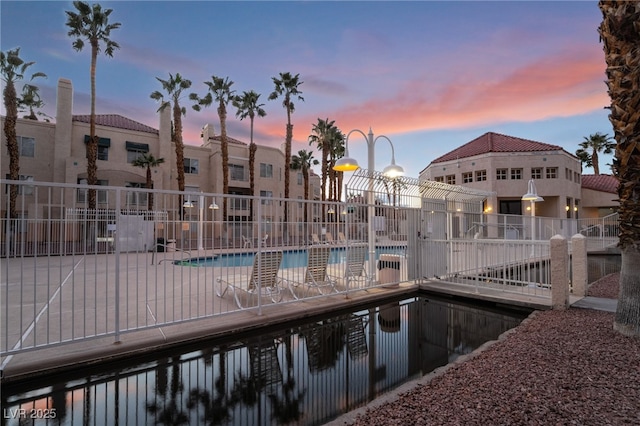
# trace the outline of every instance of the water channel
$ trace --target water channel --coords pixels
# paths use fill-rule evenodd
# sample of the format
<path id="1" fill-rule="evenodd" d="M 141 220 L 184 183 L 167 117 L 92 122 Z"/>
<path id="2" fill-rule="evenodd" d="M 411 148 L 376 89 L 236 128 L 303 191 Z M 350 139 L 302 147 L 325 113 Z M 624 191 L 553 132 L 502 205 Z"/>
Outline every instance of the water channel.
<path id="1" fill-rule="evenodd" d="M 362 405 L 407 381 L 421 376 L 456 359 L 517 325 L 528 315 L 528 311 L 505 310 L 430 297 L 421 296 L 385 302 L 381 305 L 363 306 L 351 311 L 342 311 L 266 330 L 250 335 L 238 335 L 230 339 L 206 342 L 165 353 L 154 353 L 152 357 L 63 375 L 26 383 L 2 385 L 3 424 L 19 425 L 21 415 L 55 416 L 47 422 L 38 419 L 35 424 L 85 425 L 212 424 L 227 425 L 322 424 Z"/>

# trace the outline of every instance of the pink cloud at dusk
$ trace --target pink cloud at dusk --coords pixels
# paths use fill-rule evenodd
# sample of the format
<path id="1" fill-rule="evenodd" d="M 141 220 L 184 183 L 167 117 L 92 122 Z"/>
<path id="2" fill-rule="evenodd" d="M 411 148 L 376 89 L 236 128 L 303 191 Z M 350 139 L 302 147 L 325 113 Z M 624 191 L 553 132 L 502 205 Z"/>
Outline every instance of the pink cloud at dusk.
<path id="1" fill-rule="evenodd" d="M 341 109 L 330 115 L 341 127 L 348 128 L 361 125 L 375 117 L 377 126 L 386 128 L 388 133 L 400 133 L 431 129 L 462 128 L 473 126 L 488 125 L 506 120 L 513 121 L 531 121 L 580 114 L 603 108 L 609 102 L 604 82 L 604 63 L 591 52 L 573 54 L 556 54 L 519 68 L 509 75 L 497 81 L 487 83 L 482 81 L 453 81 L 443 88 L 436 98 L 421 91 L 425 86 L 424 81 L 411 81 L 395 96 L 385 99 L 373 99 L 361 105 L 352 105 Z"/>

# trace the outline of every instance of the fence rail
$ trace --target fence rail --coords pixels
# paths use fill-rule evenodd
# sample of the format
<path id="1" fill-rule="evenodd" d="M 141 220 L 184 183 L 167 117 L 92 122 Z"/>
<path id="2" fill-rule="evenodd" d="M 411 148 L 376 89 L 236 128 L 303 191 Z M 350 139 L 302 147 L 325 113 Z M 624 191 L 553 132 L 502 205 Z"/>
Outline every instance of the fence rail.
<path id="1" fill-rule="evenodd" d="M 30 191 L 20 191 L 16 203 L 17 217 L 1 219 L 0 226 L 2 265 L 0 284 L 0 357 L 81 340 L 111 336 L 117 341 L 123 333 L 191 321 L 234 312 L 240 309 L 233 297 L 219 295 L 222 280 L 246 279 L 239 287 L 251 285 L 249 278 L 254 273 L 252 260 L 259 252 L 282 251 L 284 256 L 276 277 L 283 291 L 282 304 L 305 298 L 325 297 L 319 290 L 293 294 L 285 281 L 294 282 L 304 276 L 307 265 L 307 248 L 317 244 L 332 251 L 326 269 L 334 284 L 331 293 L 345 293 L 389 283 L 389 273 L 381 273 L 387 282 L 379 283 L 381 272 L 375 268 L 378 256 L 384 254 L 397 256 L 399 269 L 392 275 L 393 284 L 408 280 L 407 259 L 411 257 L 406 238 L 407 219 L 391 206 L 377 208 L 375 231 L 377 242 L 374 252 L 366 251 L 358 276 L 346 271 L 351 247 L 366 245 L 368 233 L 366 206 L 356 206 L 346 213 L 342 203 L 197 193 L 187 194 L 170 191 L 153 191 L 152 203 L 135 209 L 127 201 L 143 189 L 107 187 L 99 189 L 111 205 L 93 209 L 77 204 L 83 185 L 44 184 L 29 182 Z M 263 305 L 273 301 L 259 298 L 254 303 L 243 307 L 260 313 Z M 232 206 L 248 206 L 247 216 L 237 216 Z M 0 200 L 4 212 L 11 210 L 6 191 Z M 284 222 L 284 205 L 288 210 L 288 221 Z M 255 281 L 259 293 L 264 280 Z M 222 211 L 226 200 L 227 214 Z M 1 181 L 7 186 L 14 181 Z"/>
<path id="2" fill-rule="evenodd" d="M 264 304 L 273 302 L 261 297 L 251 298 L 251 292 L 261 294 L 267 279 L 257 275 L 253 261 L 257 252 L 282 251 L 284 256 L 275 276 L 282 294 L 278 304 L 381 286 L 422 279 L 438 279 L 475 286 L 489 286 L 548 297 L 548 242 L 493 237 L 489 226 L 478 226 L 472 236 L 463 238 L 474 222 L 511 223 L 514 219 L 482 217 L 474 213 L 461 218 L 460 213 L 389 205 L 291 200 L 281 198 L 149 190 L 138 188 L 102 187 L 97 209 L 90 209 L 84 196 L 88 186 L 0 180 L 4 186 L 19 185 L 15 204 L 11 202 L 8 189 L 0 194 L 0 253 L 2 264 L 0 275 L 0 356 L 5 357 L 22 352 L 82 340 L 110 336 L 118 341 L 123 333 L 182 323 L 248 309 L 260 314 Z M 309 269 L 308 248 L 317 245 L 330 248 L 331 255 L 325 266 L 331 286 L 308 286 Z M 223 293 L 223 281 L 245 280 L 239 286 L 241 308 L 231 293 Z M 358 266 L 353 264 L 354 248 L 368 246 Z M 614 231 L 618 217 L 604 220 L 600 229 Z M 586 235 L 600 223 L 584 223 Z"/>
<path id="3" fill-rule="evenodd" d="M 472 240 L 424 240 L 422 264 L 425 265 L 423 278 L 440 280 L 477 287 L 495 288 L 504 291 L 514 292 L 550 298 L 549 287 L 550 281 L 550 260 L 549 243 L 545 241 L 523 241 L 474 239 Z"/>

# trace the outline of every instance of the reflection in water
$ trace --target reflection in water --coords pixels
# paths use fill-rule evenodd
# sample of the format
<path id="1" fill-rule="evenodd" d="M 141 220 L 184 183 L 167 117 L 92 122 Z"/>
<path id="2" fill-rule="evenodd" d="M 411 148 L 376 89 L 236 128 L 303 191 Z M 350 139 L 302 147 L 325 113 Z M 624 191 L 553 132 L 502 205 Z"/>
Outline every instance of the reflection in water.
<path id="1" fill-rule="evenodd" d="M 160 425 L 203 424 L 222 425 L 321 424 L 358 407 L 408 380 L 419 377 L 469 352 L 518 324 L 527 313 L 498 310 L 418 297 L 306 322 L 298 321 L 282 329 L 256 332 L 256 336 L 233 342 L 202 342 L 199 346 L 175 351 L 172 355 L 149 360 L 112 371 L 78 372 L 77 376 L 67 375 L 64 381 L 41 383 L 37 386 L 14 384 L 2 388 L 2 403 L 5 413 L 21 408 L 56 408 L 56 424 L 75 425 L 93 424 Z M 5 417 L 3 424 L 18 425 L 20 420 Z"/>

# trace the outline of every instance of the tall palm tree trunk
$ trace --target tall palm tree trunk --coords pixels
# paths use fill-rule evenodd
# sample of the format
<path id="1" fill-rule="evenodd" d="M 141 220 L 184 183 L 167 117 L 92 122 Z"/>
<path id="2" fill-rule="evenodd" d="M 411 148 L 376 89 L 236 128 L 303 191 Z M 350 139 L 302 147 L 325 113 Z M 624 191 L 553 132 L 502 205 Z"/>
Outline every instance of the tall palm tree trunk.
<path id="1" fill-rule="evenodd" d="M 182 169 L 178 166 L 177 174 L 178 188 L 180 192 L 178 199 L 178 207 L 180 219 L 184 218 L 185 214 L 183 205 L 184 201 L 185 180 L 184 163 L 184 147 L 182 139 L 182 129 L 181 110 L 178 103 L 174 101 L 173 105 L 174 135 L 174 139 L 177 165 L 183 165 Z"/>
<path id="2" fill-rule="evenodd" d="M 98 137 L 96 133 L 96 68 L 98 49 L 98 39 L 91 39 L 91 54 L 90 77 L 91 94 L 90 127 L 90 137 L 86 147 L 87 151 L 87 183 L 90 185 L 97 185 L 97 164 L 98 142 Z M 95 209 L 97 205 L 96 189 L 90 189 L 88 192 L 88 205 L 89 209 Z"/>
<path id="3" fill-rule="evenodd" d="M 283 214 L 285 227 L 283 228 L 285 241 L 288 239 L 288 225 L 289 227 L 288 218 L 288 202 L 290 190 L 290 174 L 291 152 L 292 138 L 293 130 L 293 126 L 291 123 L 290 112 L 287 108 L 288 123 L 286 129 L 285 159 L 285 182 L 284 180 L 285 187 L 285 191 L 284 212 Z"/>
<path id="4" fill-rule="evenodd" d="M 614 130 L 614 137 L 617 143 L 614 161 L 614 172 L 619 180 L 620 218 L 619 245 L 621 249 L 621 260 L 620 287 L 614 325 L 614 329 L 625 335 L 640 337 L 640 124 L 640 49 L 640 9 L 637 2 L 609 1 L 600 1 L 599 7 L 603 15 L 603 21 L 599 29 L 601 39 L 604 45 L 608 91 L 611 99 L 610 120 Z"/>
<path id="5" fill-rule="evenodd" d="M 220 120 L 221 132 L 221 149 L 223 180 L 223 194 L 228 194 L 229 190 L 229 153 L 226 128 L 226 110 L 223 106 L 219 106 L 218 111 Z M 223 220 L 226 221 L 228 216 L 228 199 L 225 195 L 223 198 Z"/>
<path id="6" fill-rule="evenodd" d="M 255 143 L 251 142 L 249 146 L 249 163 L 250 185 L 250 195 L 255 197 L 255 158 L 257 147 Z M 254 199 L 252 198 L 249 201 L 249 217 L 252 222 L 254 221 Z M 251 133 L 253 136 L 253 122 L 251 126 Z"/>
<path id="7" fill-rule="evenodd" d="M 152 178 L 151 169 L 150 165 L 147 165 L 146 176 L 146 186 L 149 191 L 148 190 L 147 197 L 147 206 L 149 211 L 153 211 L 153 193 L 151 190 L 153 187 L 153 183 Z"/>
<path id="8" fill-rule="evenodd" d="M 18 113 L 17 106 L 17 95 L 13 81 L 8 81 L 5 87 L 3 95 L 4 104 L 6 109 L 6 117 L 4 125 L 4 130 L 9 157 L 9 180 L 19 180 L 19 148 L 17 140 L 16 127 Z M 15 185 L 10 185 L 9 190 L 10 203 L 9 210 L 9 218 L 13 219 L 17 217 L 16 205 L 18 192 L 18 187 Z"/>

